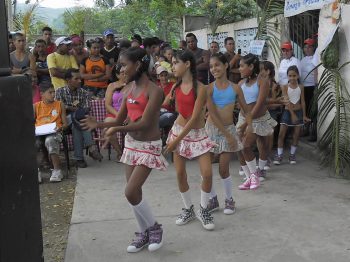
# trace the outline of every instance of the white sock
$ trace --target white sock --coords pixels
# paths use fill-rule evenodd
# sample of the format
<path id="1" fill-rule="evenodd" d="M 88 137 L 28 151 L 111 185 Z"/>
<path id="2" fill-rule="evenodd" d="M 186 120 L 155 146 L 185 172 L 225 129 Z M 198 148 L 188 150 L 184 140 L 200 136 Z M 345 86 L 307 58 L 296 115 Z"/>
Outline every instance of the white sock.
<path id="1" fill-rule="evenodd" d="M 146 200 L 142 199 L 140 203 L 139 204 L 134 206 L 134 207 L 137 212 L 142 218 L 145 222 L 148 228 L 154 225 L 156 221 L 150 208 Z"/>
<path id="2" fill-rule="evenodd" d="M 207 208 L 209 202 L 210 194 L 211 193 L 207 193 L 202 190 L 201 191 L 201 205 L 203 208 Z"/>
<path id="3" fill-rule="evenodd" d="M 190 192 L 190 190 L 187 191 L 182 193 L 183 192 L 180 192 L 182 199 L 186 209 L 189 209 L 192 205 L 191 197 Z"/>
<path id="4" fill-rule="evenodd" d="M 250 173 L 249 169 L 247 165 L 243 165 L 245 166 L 242 166 L 242 168 L 244 172 L 247 179 L 250 177 Z"/>
<path id="5" fill-rule="evenodd" d="M 224 179 L 222 179 L 222 183 L 225 191 L 225 195 L 226 199 L 231 199 L 231 196 L 233 199 L 232 192 L 232 186 L 233 188 L 232 183 L 233 185 L 232 181 L 232 177 L 230 176 Z"/>
<path id="6" fill-rule="evenodd" d="M 278 155 L 282 155 L 283 153 L 283 148 L 277 148 L 277 151 Z"/>
<path id="7" fill-rule="evenodd" d="M 297 149 L 297 147 L 295 146 L 291 146 L 290 153 L 290 154 L 294 155 Z"/>
<path id="8" fill-rule="evenodd" d="M 137 211 L 134 207 L 134 206 L 130 204 L 131 207 L 133 211 L 139 227 L 139 230 L 140 232 L 144 232 L 148 227 L 146 223 L 143 219 L 142 217 Z"/>
<path id="9" fill-rule="evenodd" d="M 252 174 L 256 173 L 257 168 L 256 167 L 256 158 L 255 158 L 251 161 L 246 161 L 248 167 L 250 172 L 250 174 Z"/>
<path id="10" fill-rule="evenodd" d="M 210 194 L 210 198 L 213 198 L 217 195 L 214 187 L 214 185 L 212 182 L 212 186 Z"/>
<path id="11" fill-rule="evenodd" d="M 267 160 L 261 160 L 259 157 L 259 168 L 260 170 L 264 170 L 265 165 L 267 164 Z"/>

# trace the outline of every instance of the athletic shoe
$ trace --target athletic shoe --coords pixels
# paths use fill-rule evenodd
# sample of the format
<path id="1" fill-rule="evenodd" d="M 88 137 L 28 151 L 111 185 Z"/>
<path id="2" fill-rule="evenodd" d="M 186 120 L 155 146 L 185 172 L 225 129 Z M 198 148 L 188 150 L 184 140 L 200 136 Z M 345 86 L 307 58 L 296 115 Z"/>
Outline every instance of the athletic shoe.
<path id="1" fill-rule="evenodd" d="M 295 154 L 291 154 L 289 157 L 289 160 L 290 164 L 296 164 L 296 158 Z"/>
<path id="2" fill-rule="evenodd" d="M 235 202 L 232 197 L 229 199 L 225 199 L 225 203 L 224 214 L 229 215 L 234 214 L 236 210 L 235 206 Z"/>
<path id="3" fill-rule="evenodd" d="M 264 170 L 267 171 L 271 168 L 271 160 L 269 157 L 265 166 L 264 165 Z"/>
<path id="4" fill-rule="evenodd" d="M 151 252 L 158 250 L 163 244 L 163 232 L 162 225 L 156 222 L 153 226 L 149 228 L 149 243 L 148 250 Z"/>
<path id="5" fill-rule="evenodd" d="M 53 170 L 50 178 L 50 182 L 60 182 L 62 181 L 62 177 L 63 177 L 61 173 L 61 170 Z"/>
<path id="6" fill-rule="evenodd" d="M 78 160 L 76 161 L 78 168 L 86 168 L 87 166 L 87 164 L 85 160 Z"/>
<path id="7" fill-rule="evenodd" d="M 147 229 L 146 231 L 141 233 L 137 232 L 135 232 L 135 235 L 136 237 L 132 242 L 127 248 L 127 252 L 131 253 L 135 253 L 140 251 L 141 250 L 146 246 L 149 244 L 149 234 Z"/>
<path id="8" fill-rule="evenodd" d="M 203 208 L 200 204 L 200 208 L 197 213 L 197 217 L 201 222 L 203 226 L 206 230 L 213 230 L 215 228 L 214 221 L 212 216 L 209 212 L 208 208 Z"/>
<path id="9" fill-rule="evenodd" d="M 250 180 L 250 189 L 252 190 L 256 189 L 260 186 L 260 182 L 259 177 L 257 173 L 257 172 L 253 174 L 252 173 Z"/>
<path id="10" fill-rule="evenodd" d="M 38 167 L 38 182 L 39 184 L 42 183 L 42 177 L 41 172 Z"/>
<path id="11" fill-rule="evenodd" d="M 280 165 L 283 159 L 283 156 L 281 155 L 276 154 L 274 158 L 273 164 L 274 163 L 276 165 Z"/>
<path id="12" fill-rule="evenodd" d="M 89 149 L 89 151 L 88 155 L 93 159 L 99 161 L 100 161 L 104 158 L 103 157 L 100 152 L 96 149 L 91 151 Z"/>
<path id="13" fill-rule="evenodd" d="M 194 206 L 192 204 L 191 207 L 189 208 L 190 209 L 182 208 L 182 213 L 180 214 L 176 220 L 176 225 L 184 225 L 191 221 L 195 219 L 196 217 L 194 210 Z"/>
<path id="14" fill-rule="evenodd" d="M 239 170 L 239 175 L 242 176 L 246 175 L 245 174 L 241 166 Z"/>
<path id="15" fill-rule="evenodd" d="M 219 203 L 216 195 L 215 197 L 214 197 L 210 199 L 209 198 L 208 209 L 210 213 L 211 213 L 219 209 Z"/>
<path id="16" fill-rule="evenodd" d="M 261 170 L 258 168 L 256 172 L 257 176 L 259 177 L 259 181 L 261 182 L 265 180 L 266 176 L 266 172 L 265 170 Z"/>
<path id="17" fill-rule="evenodd" d="M 248 190 L 250 189 L 251 179 L 252 178 L 247 178 L 249 179 L 246 179 L 244 183 L 240 185 L 239 184 L 239 189 L 242 190 Z"/>

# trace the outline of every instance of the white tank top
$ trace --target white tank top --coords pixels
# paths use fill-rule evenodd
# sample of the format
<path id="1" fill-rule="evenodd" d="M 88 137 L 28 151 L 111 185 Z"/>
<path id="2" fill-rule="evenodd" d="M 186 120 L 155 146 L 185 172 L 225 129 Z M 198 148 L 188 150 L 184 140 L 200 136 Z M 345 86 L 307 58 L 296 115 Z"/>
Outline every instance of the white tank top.
<path id="1" fill-rule="evenodd" d="M 301 95 L 301 90 L 299 86 L 295 87 L 297 88 L 291 88 L 288 84 L 288 89 L 287 94 L 288 92 L 289 101 L 293 104 L 297 104 L 300 99 Z"/>

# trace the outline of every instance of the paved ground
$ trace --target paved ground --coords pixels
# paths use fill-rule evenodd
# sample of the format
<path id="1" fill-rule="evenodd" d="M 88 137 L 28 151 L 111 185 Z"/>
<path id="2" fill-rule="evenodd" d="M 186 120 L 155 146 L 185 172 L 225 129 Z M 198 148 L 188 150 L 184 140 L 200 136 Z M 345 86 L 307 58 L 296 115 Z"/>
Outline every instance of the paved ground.
<path id="1" fill-rule="evenodd" d="M 163 248 L 152 254 L 146 249 L 136 254 L 128 254 L 125 250 L 137 227 L 130 208 L 123 194 L 125 182 L 122 165 L 105 159 L 102 163 L 91 163 L 89 168 L 79 170 L 75 199 L 65 262 L 164 261 L 168 262 L 177 261 L 219 261 L 258 262 L 262 261 L 277 262 L 350 262 L 350 181 L 331 178 L 313 162 L 300 158 L 298 164 L 293 166 L 286 164 L 273 168 L 263 186 L 254 192 L 236 190 L 241 179 L 237 173 L 238 167 L 237 161 L 233 161 L 231 165 L 234 175 L 234 195 L 237 202 L 237 213 L 231 216 L 224 215 L 221 210 L 215 213 L 216 230 L 212 232 L 205 231 L 198 220 L 184 226 L 175 226 L 175 219 L 183 206 L 177 189 L 175 171 L 172 165 L 167 172 L 154 171 L 144 187 L 144 195 L 151 205 L 155 214 L 165 230 L 165 242 Z M 187 165 L 192 193 L 192 198 L 198 208 L 200 197 L 199 184 L 200 180 L 197 162 L 191 162 Z M 217 171 L 218 167 L 214 164 L 214 181 L 221 204 L 223 192 Z"/>

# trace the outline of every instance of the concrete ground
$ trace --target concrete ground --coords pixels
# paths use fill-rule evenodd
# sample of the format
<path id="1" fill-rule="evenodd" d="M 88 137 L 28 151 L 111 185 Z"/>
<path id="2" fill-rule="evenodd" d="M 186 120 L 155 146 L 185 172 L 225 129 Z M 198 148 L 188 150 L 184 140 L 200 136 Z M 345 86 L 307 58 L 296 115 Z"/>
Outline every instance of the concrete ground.
<path id="1" fill-rule="evenodd" d="M 152 254 L 146 249 L 136 254 L 127 254 L 126 249 L 137 229 L 136 222 L 124 196 L 124 188 L 125 182 L 123 165 L 113 161 L 89 162 L 89 168 L 79 170 L 74 206 L 65 261 L 70 262 L 162 261 L 171 262 L 175 261 L 192 262 L 198 261 L 279 262 L 350 262 L 350 181 L 332 178 L 314 162 L 298 157 L 298 164 L 292 166 L 285 162 L 280 166 L 274 166 L 268 174 L 268 178 L 257 191 L 240 191 L 236 188 L 243 178 L 238 175 L 238 161 L 232 161 L 231 166 L 234 184 L 234 195 L 237 205 L 237 212 L 232 216 L 223 215 L 222 209 L 214 214 L 216 229 L 211 232 L 205 231 L 197 220 L 183 226 L 175 226 L 175 219 L 183 206 L 177 187 L 175 171 L 172 164 L 166 172 L 153 171 L 144 188 L 144 196 L 150 204 L 159 222 L 164 227 L 164 246 Z M 198 164 L 194 161 L 187 164 L 190 185 L 192 192 L 192 199 L 198 209 L 200 198 L 200 179 Z M 214 182 L 221 206 L 223 201 L 223 190 L 218 173 L 218 165 L 214 164 Z"/>

